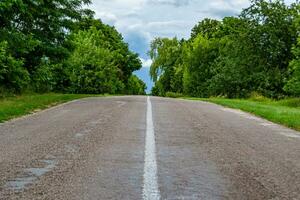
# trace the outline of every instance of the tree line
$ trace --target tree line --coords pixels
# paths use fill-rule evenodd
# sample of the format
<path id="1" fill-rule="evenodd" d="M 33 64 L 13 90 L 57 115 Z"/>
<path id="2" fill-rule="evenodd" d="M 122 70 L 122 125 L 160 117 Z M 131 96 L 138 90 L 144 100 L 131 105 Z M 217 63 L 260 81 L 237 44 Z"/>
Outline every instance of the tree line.
<path id="1" fill-rule="evenodd" d="M 255 92 L 271 98 L 282 98 L 286 96 L 300 96 L 300 39 L 299 34 L 300 32 L 299 1 L 289 5 L 280 0 L 271 1 L 265 0 L 252 0 L 250 6 L 242 11 L 237 17 L 226 17 L 221 20 L 210 19 L 206 18 L 192 28 L 190 39 L 164 38 L 157 38 L 152 41 L 149 54 L 153 62 L 150 69 L 150 74 L 156 85 L 152 88 L 152 94 L 160 96 L 165 96 L 169 94 L 182 94 L 197 97 L 204 97 L 219 96 L 231 98 L 241 98 L 248 97 Z"/>
<path id="2" fill-rule="evenodd" d="M 41 92 L 58 92 L 99 94 L 103 93 L 118 94 L 144 94 L 146 86 L 137 76 L 133 75 L 134 71 L 139 69 L 143 66 L 137 55 L 129 50 L 128 44 L 124 42 L 121 34 L 117 32 L 115 28 L 101 22 L 101 20 L 94 18 L 94 12 L 88 9 L 83 8 L 92 2 L 89 0 L 42 0 L 38 1 L 34 0 L 2 0 L 0 3 L 0 94 L 7 94 L 8 93 L 19 94 L 26 91 Z"/>

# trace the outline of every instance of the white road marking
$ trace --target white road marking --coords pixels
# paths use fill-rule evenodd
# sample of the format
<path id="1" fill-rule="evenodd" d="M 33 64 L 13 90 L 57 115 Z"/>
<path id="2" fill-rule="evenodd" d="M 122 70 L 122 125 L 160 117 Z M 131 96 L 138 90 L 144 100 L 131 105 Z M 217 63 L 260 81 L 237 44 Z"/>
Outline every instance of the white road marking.
<path id="1" fill-rule="evenodd" d="M 150 97 L 148 97 L 147 100 L 147 125 L 146 130 L 145 145 L 144 176 L 143 195 L 143 199 L 146 200 L 159 200 L 160 198 L 160 193 L 158 188 L 157 173 L 156 151 L 155 140 L 155 136 L 153 123 L 152 114 L 152 107 Z"/>

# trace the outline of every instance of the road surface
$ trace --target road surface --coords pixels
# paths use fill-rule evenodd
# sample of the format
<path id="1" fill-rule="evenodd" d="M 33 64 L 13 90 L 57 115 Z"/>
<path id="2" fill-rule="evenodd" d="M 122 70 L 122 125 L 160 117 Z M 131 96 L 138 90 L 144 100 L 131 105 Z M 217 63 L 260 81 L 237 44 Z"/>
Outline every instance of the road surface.
<path id="1" fill-rule="evenodd" d="M 242 112 L 203 102 L 151 97 L 123 97 L 91 98 L 74 101 L 28 116 L 0 124 L 0 199 L 59 199 L 63 200 L 118 199 L 150 199 L 190 199 L 235 199 L 239 200 L 248 199 L 300 199 L 300 133 Z"/>

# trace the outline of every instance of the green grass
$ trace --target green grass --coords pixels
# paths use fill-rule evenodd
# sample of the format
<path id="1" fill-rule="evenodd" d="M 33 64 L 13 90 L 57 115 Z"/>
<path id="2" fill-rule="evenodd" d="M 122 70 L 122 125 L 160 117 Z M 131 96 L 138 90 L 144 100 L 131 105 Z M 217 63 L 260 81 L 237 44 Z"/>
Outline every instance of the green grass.
<path id="1" fill-rule="evenodd" d="M 21 116 L 32 113 L 32 112 L 50 107 L 56 105 L 67 102 L 73 100 L 86 97 L 95 96 L 95 95 L 72 94 L 63 94 L 49 93 L 47 94 L 34 94 L 18 96 L 13 97 L 1 98 L 0 101 L 0 122 L 3 122 L 13 118 Z"/>
<path id="2" fill-rule="evenodd" d="M 242 110 L 256 115 L 266 119 L 273 122 L 278 123 L 297 130 L 300 131 L 300 98 L 294 98 L 281 100 L 277 101 L 265 98 L 238 99 L 213 98 L 204 99 L 202 98 L 194 98 L 186 97 L 183 99 L 198 100 L 205 101 L 215 103 L 223 106 Z"/>

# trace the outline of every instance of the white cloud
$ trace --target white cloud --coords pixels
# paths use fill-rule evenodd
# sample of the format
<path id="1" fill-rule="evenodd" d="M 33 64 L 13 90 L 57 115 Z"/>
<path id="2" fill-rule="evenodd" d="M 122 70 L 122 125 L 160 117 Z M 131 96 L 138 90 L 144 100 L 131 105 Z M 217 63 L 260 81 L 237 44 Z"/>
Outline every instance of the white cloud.
<path id="1" fill-rule="evenodd" d="M 100 18 L 103 22 L 108 24 L 111 25 L 115 25 L 115 24 L 118 20 L 117 16 L 112 13 L 106 12 L 97 12 L 96 14 L 96 18 Z"/>
<path id="2" fill-rule="evenodd" d="M 177 28 L 181 28 L 186 26 L 187 24 L 187 22 L 182 20 L 173 20 L 169 21 L 161 21 L 151 22 L 147 24 L 147 28 L 150 29 L 160 29 L 168 27 Z"/>
<path id="3" fill-rule="evenodd" d="M 142 59 L 143 65 L 145 67 L 149 67 L 151 61 L 147 55 L 147 53 L 151 40 L 155 37 L 169 37 L 188 38 L 191 30 L 193 26 L 206 17 L 220 19 L 226 16 L 238 14 L 243 8 L 248 7 L 250 3 L 249 0 L 93 0 L 93 3 L 89 7 L 96 12 L 96 16 L 102 19 L 104 22 L 115 26 L 117 30 L 123 34 L 125 41 L 129 43 L 130 48 L 138 53 Z M 296 0 L 286 0 L 287 4 Z"/>
<path id="4" fill-rule="evenodd" d="M 96 13 L 96 16 L 101 18 L 104 22 L 114 26 L 127 38 L 131 40 L 127 42 L 134 41 L 132 39 L 133 35 L 141 37 L 137 35 L 142 35 L 148 43 L 155 37 L 172 37 L 185 38 L 189 37 L 191 28 L 200 20 L 206 17 L 214 17 L 221 18 L 224 16 L 235 12 L 241 10 L 242 6 L 246 5 L 247 0 L 213 0 L 215 1 L 207 0 L 93 0 L 91 7 Z M 128 34 L 132 34 L 132 36 L 128 36 Z M 144 43 L 140 44 L 144 46 Z"/>
<path id="5" fill-rule="evenodd" d="M 183 6 L 187 5 L 192 1 L 190 0 L 148 0 L 148 3 L 153 4 L 163 4 L 168 5 L 179 6 Z"/>
<path id="6" fill-rule="evenodd" d="M 150 59 L 146 59 L 140 58 L 140 59 L 142 62 L 142 66 L 148 68 L 152 65 L 152 60 Z"/>

